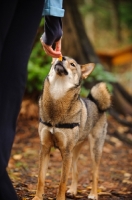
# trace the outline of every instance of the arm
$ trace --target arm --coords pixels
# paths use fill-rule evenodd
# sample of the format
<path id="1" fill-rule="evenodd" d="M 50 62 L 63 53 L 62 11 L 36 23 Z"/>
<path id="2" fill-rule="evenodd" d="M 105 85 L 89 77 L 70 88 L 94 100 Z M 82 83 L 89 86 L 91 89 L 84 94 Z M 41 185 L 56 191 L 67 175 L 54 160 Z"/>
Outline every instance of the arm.
<path id="1" fill-rule="evenodd" d="M 62 8 L 62 0 L 46 0 L 44 5 L 43 14 L 44 16 L 45 14 L 45 28 L 44 26 L 45 31 L 40 40 L 43 46 L 43 47 L 47 54 L 53 57 L 60 57 L 61 55 L 61 45 L 62 29 L 62 24 L 61 17 L 65 16 L 64 15 L 64 11 Z M 55 50 L 53 50 L 52 45 L 55 44 Z"/>

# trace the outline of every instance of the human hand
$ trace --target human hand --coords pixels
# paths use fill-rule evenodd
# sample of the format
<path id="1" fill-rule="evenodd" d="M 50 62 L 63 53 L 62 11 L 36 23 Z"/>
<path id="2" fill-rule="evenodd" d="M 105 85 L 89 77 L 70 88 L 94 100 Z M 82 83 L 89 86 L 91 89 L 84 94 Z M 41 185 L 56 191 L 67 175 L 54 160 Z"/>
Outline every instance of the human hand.
<path id="1" fill-rule="evenodd" d="M 61 37 L 60 40 L 55 43 L 55 49 L 54 51 L 51 45 L 46 45 L 42 39 L 42 38 L 41 36 L 40 40 L 44 50 L 46 53 L 48 55 L 54 58 L 60 58 L 58 57 L 62 56 L 61 49 Z"/>

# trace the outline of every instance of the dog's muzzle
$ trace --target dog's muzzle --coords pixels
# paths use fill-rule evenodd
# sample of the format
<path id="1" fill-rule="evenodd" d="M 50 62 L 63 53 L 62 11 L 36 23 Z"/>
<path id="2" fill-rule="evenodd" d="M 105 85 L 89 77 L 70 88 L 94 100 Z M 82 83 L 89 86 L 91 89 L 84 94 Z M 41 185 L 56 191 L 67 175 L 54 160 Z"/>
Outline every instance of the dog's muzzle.
<path id="1" fill-rule="evenodd" d="M 54 70 L 55 68 L 56 73 L 61 76 L 64 75 L 68 75 L 68 73 L 64 66 L 63 65 L 63 61 L 58 61 L 55 65 Z"/>

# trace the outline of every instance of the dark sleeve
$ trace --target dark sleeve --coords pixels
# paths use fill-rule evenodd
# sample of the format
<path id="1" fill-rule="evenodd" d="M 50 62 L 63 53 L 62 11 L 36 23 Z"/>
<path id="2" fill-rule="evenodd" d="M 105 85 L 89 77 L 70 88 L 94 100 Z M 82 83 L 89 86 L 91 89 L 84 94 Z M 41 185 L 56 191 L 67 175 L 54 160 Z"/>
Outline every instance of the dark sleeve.
<path id="1" fill-rule="evenodd" d="M 42 39 L 44 43 L 48 45 L 52 45 L 56 42 L 61 38 L 63 33 L 62 30 L 62 24 L 61 17 L 49 16 L 45 16 L 45 19 L 44 34 L 42 35 Z"/>

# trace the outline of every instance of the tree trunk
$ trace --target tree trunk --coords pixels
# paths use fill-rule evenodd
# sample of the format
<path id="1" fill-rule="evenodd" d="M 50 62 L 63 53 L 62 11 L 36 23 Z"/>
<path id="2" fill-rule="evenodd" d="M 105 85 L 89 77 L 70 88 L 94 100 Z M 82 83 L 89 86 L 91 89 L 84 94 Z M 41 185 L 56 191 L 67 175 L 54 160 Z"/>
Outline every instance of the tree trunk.
<path id="1" fill-rule="evenodd" d="M 82 64 L 90 62 L 99 63 L 100 61 L 95 52 L 86 33 L 81 17 L 81 15 L 79 12 L 77 2 L 76 0 L 66 0 L 65 2 L 64 0 L 65 16 L 63 19 L 63 29 L 64 33 L 62 42 L 62 46 L 63 54 L 71 57 L 75 59 L 78 63 L 82 63 Z"/>

